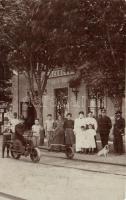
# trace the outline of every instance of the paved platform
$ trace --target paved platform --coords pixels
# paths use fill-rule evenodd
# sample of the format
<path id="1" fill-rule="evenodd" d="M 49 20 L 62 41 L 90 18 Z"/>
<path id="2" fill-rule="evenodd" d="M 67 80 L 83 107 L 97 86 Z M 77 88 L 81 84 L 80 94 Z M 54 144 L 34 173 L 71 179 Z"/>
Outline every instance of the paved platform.
<path id="1" fill-rule="evenodd" d="M 109 164 L 115 165 L 126 166 L 126 153 L 121 155 L 118 155 L 114 153 L 113 152 L 112 142 L 109 142 L 110 149 L 110 153 L 109 153 L 107 158 L 103 157 L 99 157 L 97 154 L 89 155 L 82 153 L 84 154 L 76 153 L 75 152 L 74 160 L 77 161 L 75 160 L 79 161 L 77 160 L 84 162 L 100 163 Z M 46 146 L 40 146 L 41 151 L 46 155 L 44 156 L 49 156 L 62 158 L 65 159 L 66 157 L 64 153 L 58 152 L 49 152 L 48 150 L 44 150 L 46 149 Z M 0 148 L 1 150 L 2 142 L 2 136 L 0 136 Z M 97 140 L 98 144 L 98 149 L 100 149 L 100 142 L 98 141 Z"/>
<path id="2" fill-rule="evenodd" d="M 73 159 L 78 161 L 78 160 L 84 162 L 88 162 L 101 163 L 115 165 L 126 166 L 126 153 L 121 155 L 118 155 L 113 153 L 109 153 L 107 158 L 103 157 L 105 156 L 100 156 L 100 157 L 96 154 L 91 155 L 82 153 L 75 153 L 75 155 Z M 65 159 L 66 158 L 65 153 L 59 152 L 51 152 L 47 150 L 45 150 L 46 148 L 45 146 L 41 146 L 39 147 L 42 152 L 43 152 L 45 156 L 57 157 Z"/>

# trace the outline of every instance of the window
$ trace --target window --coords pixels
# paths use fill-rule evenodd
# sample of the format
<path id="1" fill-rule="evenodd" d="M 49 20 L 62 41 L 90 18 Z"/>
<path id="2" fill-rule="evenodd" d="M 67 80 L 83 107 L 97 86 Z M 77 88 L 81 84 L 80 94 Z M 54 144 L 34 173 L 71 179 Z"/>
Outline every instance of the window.
<path id="1" fill-rule="evenodd" d="M 55 116 L 56 120 L 59 114 L 63 116 L 61 117 L 65 117 L 68 112 L 68 88 L 57 88 L 59 89 L 55 89 Z"/>

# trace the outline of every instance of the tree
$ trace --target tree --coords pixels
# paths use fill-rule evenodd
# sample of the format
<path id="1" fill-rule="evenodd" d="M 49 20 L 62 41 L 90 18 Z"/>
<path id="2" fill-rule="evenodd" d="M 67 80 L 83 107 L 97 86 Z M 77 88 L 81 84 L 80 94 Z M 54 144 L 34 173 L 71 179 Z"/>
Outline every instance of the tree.
<path id="1" fill-rule="evenodd" d="M 103 1 L 95 0 L 94 1 L 88 0 L 73 0 L 69 1 L 63 0 L 52 0 L 50 1 L 46 1 L 46 7 L 42 0 L 35 12 L 34 17 L 38 30 L 45 31 L 45 21 L 49 20 L 48 21 L 48 30 L 54 30 L 54 34 L 56 37 L 56 42 L 58 45 L 59 52 L 62 56 L 62 59 L 59 64 L 60 66 L 64 65 L 71 69 L 76 71 L 78 75 L 77 79 L 84 79 L 88 86 L 91 87 L 95 94 L 96 93 L 103 94 L 103 90 L 112 100 L 116 109 L 121 109 L 122 99 L 124 95 L 125 81 L 125 46 L 124 48 L 125 40 L 125 1 L 123 0 L 118 1 L 110 0 L 101 0 Z M 43 7 L 45 8 L 45 12 L 42 12 Z"/>
<path id="2" fill-rule="evenodd" d="M 11 66 L 25 72 L 29 81 L 30 93 L 33 104 L 35 101 L 36 94 L 35 96 L 34 80 L 35 80 L 37 87 L 39 99 L 40 115 L 40 119 L 42 119 L 43 109 L 43 95 L 49 76 L 53 69 L 57 67 L 66 67 L 67 70 L 75 70 L 80 78 L 85 80 L 85 81 L 96 93 L 105 89 L 107 93 L 113 100 L 117 100 L 118 107 L 120 107 L 119 102 L 122 98 L 124 91 L 124 31 L 125 21 L 124 23 L 125 3 L 123 0 L 118 1 L 106 0 L 99 1 L 99 0 L 50 0 L 33 0 L 29 2 L 28 0 L 20 0 L 18 1 L 14 0 L 12 1 L 6 1 L 5 12 L 0 31 L 1 35 L 1 41 L 8 45 L 10 48 L 9 59 Z"/>
<path id="3" fill-rule="evenodd" d="M 36 8 L 37 2 L 33 0 L 29 3 L 29 0 L 24 0 L 18 1 L 14 0 L 10 3 L 8 0 L 6 3 L 4 16 L 2 24 L 3 26 L 0 31 L 2 36 L 1 41 L 5 44 L 7 43 L 10 49 L 8 57 L 8 61 L 12 69 L 16 69 L 19 71 L 25 72 L 25 74 L 29 83 L 30 93 L 29 92 L 32 103 L 36 106 L 36 86 L 37 90 L 39 109 L 40 113 L 39 116 L 41 124 L 43 124 L 43 96 L 47 83 L 49 77 L 53 69 L 57 67 L 59 61 L 58 56 L 59 49 L 57 48 L 57 44 L 55 43 L 54 30 L 49 30 L 48 27 L 49 27 L 48 20 L 45 20 L 45 28 L 42 34 L 36 30 L 34 30 L 34 24 L 35 22 L 33 18 L 34 14 L 32 13 L 34 12 L 33 8 Z M 45 11 L 44 6 L 42 10 L 43 14 Z M 35 86 L 34 81 L 36 84 Z M 46 6 L 46 1 L 45 4 Z"/>
<path id="4" fill-rule="evenodd" d="M 11 74 L 12 76 L 11 69 L 10 71 L 7 61 L 7 57 L 6 59 L 8 52 L 8 47 L 4 46 L 0 46 L 0 102 L 4 102 L 7 103 L 7 104 L 12 102 L 12 96 L 11 85 L 12 87 L 11 78 Z"/>

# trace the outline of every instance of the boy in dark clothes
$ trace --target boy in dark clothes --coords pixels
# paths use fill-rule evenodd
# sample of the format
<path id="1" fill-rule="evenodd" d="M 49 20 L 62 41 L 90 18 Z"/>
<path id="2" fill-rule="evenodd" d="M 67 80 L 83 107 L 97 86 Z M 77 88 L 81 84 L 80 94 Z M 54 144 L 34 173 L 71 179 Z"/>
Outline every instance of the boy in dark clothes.
<path id="1" fill-rule="evenodd" d="M 9 147 L 10 147 L 9 143 L 11 139 L 11 136 L 12 132 L 11 127 L 9 121 L 9 120 L 6 116 L 4 119 L 3 132 L 2 130 L 3 135 L 3 139 L 2 150 L 2 158 L 4 158 L 5 149 L 7 149 L 7 157 L 9 157 Z"/>

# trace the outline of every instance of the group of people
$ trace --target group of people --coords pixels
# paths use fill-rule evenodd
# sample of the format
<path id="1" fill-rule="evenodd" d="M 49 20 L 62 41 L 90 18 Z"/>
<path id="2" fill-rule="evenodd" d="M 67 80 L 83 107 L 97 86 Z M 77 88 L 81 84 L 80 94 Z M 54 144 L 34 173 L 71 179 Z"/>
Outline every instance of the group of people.
<path id="1" fill-rule="evenodd" d="M 75 145 L 76 152 L 80 152 L 91 153 L 97 151 L 96 133 L 98 132 L 100 136 L 102 147 L 103 149 L 108 143 L 110 133 L 110 129 L 113 134 L 114 139 L 113 140 L 115 153 L 121 154 L 124 152 L 123 145 L 123 137 L 125 130 L 125 121 L 122 117 L 122 115 L 121 111 L 117 111 L 115 114 L 114 124 L 111 120 L 106 114 L 106 110 L 104 109 L 103 109 L 97 120 L 93 117 L 93 113 L 89 112 L 87 117 L 84 116 L 84 112 L 80 111 L 77 119 L 73 120 L 72 119 L 72 114 L 70 113 L 69 112 L 64 120 L 59 114 L 58 120 L 54 121 L 51 114 L 48 114 L 47 119 L 45 122 L 45 130 L 48 146 L 52 144 L 64 144 L 72 146 Z"/>
<path id="2" fill-rule="evenodd" d="M 73 120 L 72 118 L 72 114 L 68 113 L 65 119 L 59 114 L 57 120 L 53 120 L 52 114 L 48 114 L 43 128 L 40 124 L 38 119 L 35 119 L 35 121 L 31 128 L 31 131 L 34 137 L 35 135 L 37 145 L 39 145 L 41 136 L 46 138 L 48 148 L 50 148 L 51 144 L 67 145 L 75 148 L 76 152 L 94 153 L 97 149 L 96 135 L 97 131 L 100 135 L 101 143 L 103 148 L 108 144 L 109 136 L 111 128 L 114 138 L 113 142 L 114 144 L 114 149 L 116 153 L 121 154 L 123 153 L 123 138 L 125 126 L 125 121 L 122 117 L 121 111 L 117 111 L 115 114 L 115 119 L 113 125 L 110 118 L 106 114 L 106 110 L 102 110 L 101 114 L 97 120 L 93 117 L 93 113 L 89 112 L 87 117 L 84 116 L 84 112 L 80 111 L 77 119 Z M 7 147 L 7 157 L 9 157 L 9 148 L 8 141 L 14 138 L 18 138 L 25 145 L 24 131 L 25 133 L 25 124 L 23 118 L 19 119 L 17 117 L 17 113 L 14 113 L 13 116 L 9 117 L 9 114 L 4 116 L 4 124 L 2 129 L 3 137 L 2 153 L 2 157 L 4 157 L 4 152 Z"/>
<path id="3" fill-rule="evenodd" d="M 23 117 L 19 117 L 21 118 L 19 119 L 18 120 L 17 113 L 13 113 L 9 111 L 10 112 L 5 113 L 4 122 L 4 126 L 3 124 L 2 129 L 1 131 L 3 135 L 2 152 L 2 157 L 4 158 L 5 151 L 7 148 L 7 157 L 9 157 L 9 153 L 10 141 L 14 139 L 19 139 L 22 143 L 22 145 L 24 145 L 26 144 L 26 140 L 24 136 L 24 134 L 26 130 L 26 126 L 25 121 Z M 35 123 L 32 127 L 32 135 L 36 136 L 35 137 L 35 140 L 33 140 L 33 143 L 38 146 L 40 141 L 40 136 L 42 128 L 41 127 L 37 118 L 35 121 Z"/>

